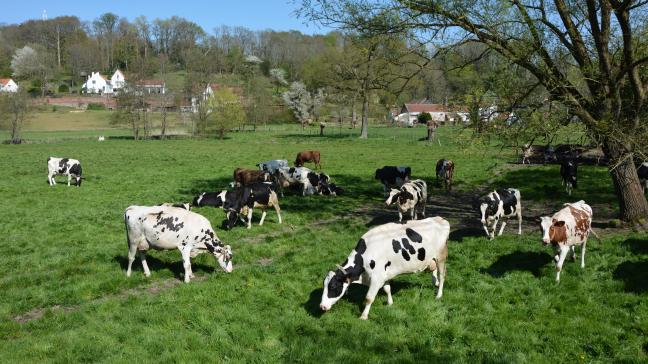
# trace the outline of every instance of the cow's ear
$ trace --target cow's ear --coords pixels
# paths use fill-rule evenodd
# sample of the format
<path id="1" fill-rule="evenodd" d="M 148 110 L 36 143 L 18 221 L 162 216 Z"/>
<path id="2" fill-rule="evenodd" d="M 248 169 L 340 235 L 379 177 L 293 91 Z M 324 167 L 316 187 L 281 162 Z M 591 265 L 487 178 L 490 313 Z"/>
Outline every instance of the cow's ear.
<path id="1" fill-rule="evenodd" d="M 558 227 L 559 227 L 559 228 L 564 226 L 565 225 L 565 221 L 557 221 L 553 223 L 553 226 Z"/>

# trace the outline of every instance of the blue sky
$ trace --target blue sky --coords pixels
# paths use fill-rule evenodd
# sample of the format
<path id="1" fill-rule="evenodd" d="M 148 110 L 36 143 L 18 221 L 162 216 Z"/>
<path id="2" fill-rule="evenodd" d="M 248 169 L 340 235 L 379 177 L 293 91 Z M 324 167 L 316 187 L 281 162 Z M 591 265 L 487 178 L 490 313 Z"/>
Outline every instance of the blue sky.
<path id="1" fill-rule="evenodd" d="M 149 0 L 105 0 L 101 1 L 89 0 L 60 0 L 56 1 L 18 0 L 5 0 L 0 18 L 0 23 L 16 24 L 29 19 L 40 19 L 45 9 L 49 18 L 64 15 L 75 15 L 83 21 L 91 21 L 106 12 L 111 12 L 131 20 L 143 14 L 150 20 L 157 18 L 166 18 L 176 15 L 192 21 L 202 26 L 205 31 L 212 33 L 214 28 L 221 25 L 238 26 L 244 26 L 253 30 L 271 29 L 276 30 L 298 30 L 308 34 L 325 33 L 327 30 L 312 24 L 305 25 L 303 20 L 297 18 L 292 13 L 296 6 L 289 0 L 211 0 L 191 0 L 181 1 L 159 0 L 155 1 Z"/>

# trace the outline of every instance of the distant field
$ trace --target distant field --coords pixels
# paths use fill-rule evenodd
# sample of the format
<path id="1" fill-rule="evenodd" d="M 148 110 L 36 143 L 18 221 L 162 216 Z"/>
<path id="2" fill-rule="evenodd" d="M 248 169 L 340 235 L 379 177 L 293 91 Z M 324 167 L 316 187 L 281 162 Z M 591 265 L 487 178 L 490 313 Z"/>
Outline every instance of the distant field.
<path id="1" fill-rule="evenodd" d="M 127 141 L 128 130 L 79 128 L 69 132 L 34 128 L 45 123 L 74 126 L 92 119 L 95 125 L 108 125 L 105 112 L 80 113 L 76 122 L 55 113 L 37 116 L 25 137 L 39 143 L 0 146 L 0 167 L 5 177 L 0 182 L 3 207 L 0 214 L 0 353 L 1 362 L 353 362 L 483 362 L 512 363 L 563 362 L 648 362 L 648 237 L 646 233 L 604 228 L 616 210 L 611 182 L 605 167 L 582 167 L 579 171 L 579 188 L 570 199 L 561 189 L 557 166 L 518 166 L 514 150 L 479 144 L 459 129 L 441 128 L 438 133 L 441 143 L 421 141 L 425 128 L 370 128 L 370 140 L 358 140 L 358 130 L 327 128 L 325 137 L 318 137 L 316 126 L 303 132 L 296 125 L 284 125 L 228 134 L 228 139 Z M 279 226 L 274 212 L 269 212 L 264 225 L 246 229 L 240 226 L 228 232 L 220 228 L 224 212 L 209 207 L 194 210 L 210 219 L 219 237 L 234 248 L 234 272 L 226 275 L 210 256 L 200 256 L 192 261 L 197 279 L 188 285 L 181 283 L 183 269 L 179 252 L 152 252 L 147 256 L 153 277 L 146 279 L 137 259 L 131 279 L 125 277 L 127 251 L 123 215 L 126 206 L 188 201 L 200 192 L 226 189 L 235 167 L 251 167 L 262 160 L 284 158 L 292 162 L 298 150 L 320 149 L 323 169 L 347 192 L 338 197 L 286 195 L 280 202 L 285 223 Z M 384 205 L 381 185 L 373 179 L 375 168 L 385 165 L 411 165 L 414 177 L 426 179 L 431 194 L 427 215 L 440 214 L 452 223 L 445 297 L 437 301 L 429 272 L 396 278 L 392 284 L 394 306 L 388 306 L 381 291 L 372 307 L 368 322 L 359 320 L 366 288 L 356 286 L 325 315 L 318 308 L 326 272 L 343 262 L 361 235 L 373 226 L 397 219 L 397 211 Z M 560 284 L 556 284 L 551 249 L 542 246 L 535 217 L 557 209 L 565 202 L 584 198 L 594 206 L 596 227 L 604 242 L 589 240 L 585 270 L 575 263 L 566 262 Z M 471 206 L 473 198 L 496 186 L 521 188 L 525 218 L 522 237 L 513 234 L 516 224 L 510 224 L 502 237 L 488 242 Z M 51 155 L 81 159 L 86 180 L 81 188 L 46 185 L 46 158 Z M 448 197 L 434 183 L 434 163 L 441 157 L 456 161 L 455 191 Z M 101 144 L 94 139 L 99 133 L 112 137 Z"/>

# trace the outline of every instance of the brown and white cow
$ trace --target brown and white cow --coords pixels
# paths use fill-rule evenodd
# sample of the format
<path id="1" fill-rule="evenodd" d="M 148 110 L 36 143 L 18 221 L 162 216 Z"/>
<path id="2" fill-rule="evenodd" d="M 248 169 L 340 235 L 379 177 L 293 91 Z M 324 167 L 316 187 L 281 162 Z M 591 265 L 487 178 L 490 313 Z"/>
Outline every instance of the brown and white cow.
<path id="1" fill-rule="evenodd" d="M 455 165 L 453 161 L 445 159 L 440 159 L 436 165 L 436 174 L 437 182 L 438 184 L 440 179 L 443 180 L 446 192 L 451 192 L 454 170 Z"/>
<path id="2" fill-rule="evenodd" d="M 543 234 L 542 240 L 545 245 L 552 244 L 556 253 L 554 259 L 556 262 L 556 281 L 560 281 L 560 274 L 565 258 L 571 249 L 572 259 L 576 260 L 575 246 L 582 246 L 581 259 L 581 268 L 585 268 L 585 253 L 587 240 L 590 232 L 596 235 L 591 229 L 592 215 L 592 208 L 582 200 L 577 202 L 564 204 L 565 207 L 556 213 L 551 217 L 545 216 L 541 218 L 541 223 Z"/>
<path id="3" fill-rule="evenodd" d="M 235 185 L 240 186 L 244 186 L 254 182 L 270 182 L 270 175 L 268 172 L 248 169 L 242 168 L 236 168 L 233 173 Z"/>
<path id="4" fill-rule="evenodd" d="M 317 168 L 321 169 L 320 158 L 320 152 L 315 150 L 311 150 L 309 151 L 303 151 L 298 153 L 296 157 L 295 163 L 295 167 L 299 167 L 303 166 L 305 162 L 313 162 Z"/>

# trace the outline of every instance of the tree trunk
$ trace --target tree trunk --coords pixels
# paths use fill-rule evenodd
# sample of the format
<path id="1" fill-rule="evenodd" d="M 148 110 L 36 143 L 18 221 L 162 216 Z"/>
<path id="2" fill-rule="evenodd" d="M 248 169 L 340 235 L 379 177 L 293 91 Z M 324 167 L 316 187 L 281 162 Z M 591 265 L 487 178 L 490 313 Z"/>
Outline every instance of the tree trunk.
<path id="1" fill-rule="evenodd" d="M 356 102 L 356 97 L 354 96 L 352 103 L 352 115 L 351 124 L 352 128 L 355 128 L 357 123 L 357 119 Z"/>
<path id="2" fill-rule="evenodd" d="M 362 119 L 361 132 L 360 138 L 365 139 L 369 138 L 368 137 L 368 123 L 369 101 L 369 97 L 368 92 L 364 92 L 363 95 L 362 115 Z"/>
<path id="3" fill-rule="evenodd" d="M 619 204 L 621 219 L 628 222 L 636 222 L 640 219 L 648 218 L 648 202 L 644 195 L 634 163 L 633 158 L 629 157 L 625 157 L 626 153 L 626 148 L 618 142 L 607 140 L 603 147 L 604 152 L 610 159 L 610 168 L 617 164 L 620 158 L 624 158 L 620 164 L 610 171 Z"/>
<path id="4" fill-rule="evenodd" d="M 163 106 L 162 115 L 161 135 L 161 139 L 165 139 L 166 135 L 167 119 L 167 114 L 166 105 Z"/>

